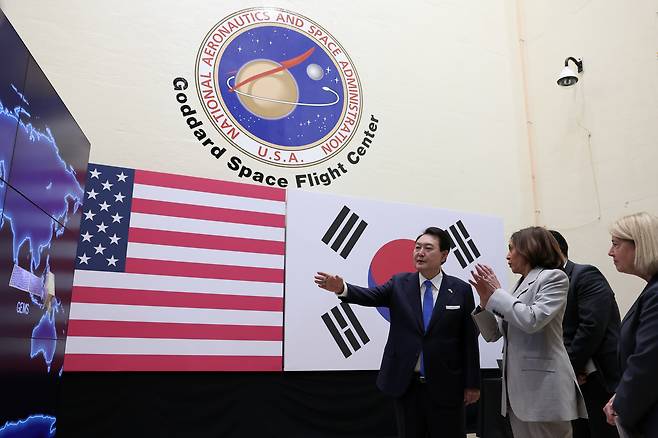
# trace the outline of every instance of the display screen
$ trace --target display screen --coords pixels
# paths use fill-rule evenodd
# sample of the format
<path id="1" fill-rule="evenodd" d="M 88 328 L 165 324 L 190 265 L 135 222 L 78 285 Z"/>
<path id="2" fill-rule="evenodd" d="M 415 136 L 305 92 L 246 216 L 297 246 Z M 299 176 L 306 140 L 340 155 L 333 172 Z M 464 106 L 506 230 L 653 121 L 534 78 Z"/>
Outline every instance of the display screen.
<path id="1" fill-rule="evenodd" d="M 71 215 L 82 206 L 84 182 L 89 153 L 89 143 L 50 83 L 34 60 L 29 60 L 25 84 L 26 108 L 20 114 L 11 168 L 8 181 L 11 186 L 31 200 L 45 212 L 63 225 L 73 228 L 78 228 L 80 215 Z"/>
<path id="2" fill-rule="evenodd" d="M 0 231 L 0 367 L 0 379 L 5 382 L 0 412 L 0 426 L 16 432 L 16 436 L 50 436 L 49 432 L 55 423 L 57 385 L 61 376 L 73 277 L 72 272 L 76 246 L 76 233 L 62 226 L 9 186 L 6 191 L 6 196 Z M 51 278 L 52 287 L 48 288 L 48 278 Z"/>
<path id="3" fill-rule="evenodd" d="M 20 90 L 24 90 L 24 85 L 28 62 L 29 54 L 25 46 L 5 17 L 0 9 L 0 39 L 2 46 L 0 53 L 0 103 L 0 215 L 3 207 L 6 185 L 9 175 L 13 153 L 15 140 L 21 108 L 25 105 L 24 98 Z"/>
<path id="4" fill-rule="evenodd" d="M 0 382 L 4 393 L 0 400 L 0 436 L 54 436 L 56 429 L 56 398 L 62 371 L 74 267 L 90 144 L 67 108 L 4 14 L 0 11 L 0 167 Z"/>
<path id="5" fill-rule="evenodd" d="M 74 261 L 77 244 L 77 233 L 65 227 L 44 213 L 30 201 L 10 187 L 6 190 L 5 204 L 3 212 L 3 224 L 0 230 L 0 282 L 2 289 L 0 296 L 0 332 L 3 336 L 35 338 L 65 339 L 73 276 Z M 49 290 L 48 284 L 49 280 L 52 284 Z"/>

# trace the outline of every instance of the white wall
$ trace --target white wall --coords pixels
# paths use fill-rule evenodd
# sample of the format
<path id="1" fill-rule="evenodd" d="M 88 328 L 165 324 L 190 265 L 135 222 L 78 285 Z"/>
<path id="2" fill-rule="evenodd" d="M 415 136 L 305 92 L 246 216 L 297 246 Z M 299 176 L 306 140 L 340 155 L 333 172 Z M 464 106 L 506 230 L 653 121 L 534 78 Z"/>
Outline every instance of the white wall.
<path id="1" fill-rule="evenodd" d="M 365 121 L 372 113 L 380 120 L 377 135 L 367 155 L 345 175 L 327 187 L 316 187 L 312 190 L 497 215 L 504 218 L 506 234 L 535 222 L 562 230 L 572 246 L 572 259 L 600 266 L 615 288 L 624 314 L 642 283 L 614 272 L 606 256 L 609 224 L 618 216 L 640 210 L 657 212 L 658 175 L 652 170 L 658 156 L 656 39 L 658 31 L 655 2 L 535 0 L 377 2 L 373 0 L 328 2 L 274 1 L 268 4 L 302 13 L 330 31 L 350 53 L 363 85 Z M 170 82 L 175 76 L 194 77 L 194 58 L 203 38 L 213 25 L 236 10 L 259 5 L 235 1 L 216 2 L 126 1 L 104 3 L 75 0 L 44 2 L 36 0 L 3 0 L 1 6 L 92 142 L 91 161 L 232 180 L 238 179 L 222 160 L 215 160 L 194 140 L 179 114 Z M 563 89 L 554 82 L 566 56 L 584 57 L 585 71 L 576 87 Z M 252 169 L 287 176 L 300 172 L 266 166 L 232 149 Z M 322 164 L 307 170 L 324 170 Z M 327 164 L 345 160 L 339 156 Z M 223 141 L 217 132 L 212 138 Z"/>
<path id="2" fill-rule="evenodd" d="M 301 13 L 327 28 L 349 53 L 358 71 L 363 87 L 364 121 L 373 113 L 380 121 L 377 134 L 367 155 L 345 175 L 327 187 L 312 188 L 337 193 L 499 215 L 505 219 L 506 230 L 513 231 L 532 220 L 530 194 L 526 189 L 529 180 L 514 3 L 507 0 L 468 2 L 411 2 L 402 6 L 387 2 L 368 1 L 306 2 L 278 0 L 269 4 Z M 198 146 L 180 116 L 170 81 L 178 75 L 193 79 L 195 55 L 205 34 L 221 19 L 235 11 L 251 6 L 240 1 L 203 1 L 187 2 L 157 1 L 135 2 L 124 0 L 108 3 L 69 0 L 55 3 L 32 0 L 6 0 L 0 4 L 92 142 L 91 161 L 237 180 L 236 175 Z M 289 175 L 296 173 L 263 165 L 241 154 L 244 163 L 261 171 Z M 319 165 L 308 170 L 321 172 L 326 166 Z M 195 92 L 189 92 L 200 111 Z M 360 132 L 368 127 L 362 122 Z M 212 137 L 221 142 L 220 134 Z"/>
<path id="3" fill-rule="evenodd" d="M 616 272 L 607 253 L 610 241 L 608 227 L 620 216 L 640 211 L 648 211 L 658 215 L 658 174 L 655 169 L 658 156 L 658 63 L 656 48 L 658 37 L 658 8 L 655 1 L 643 0 L 628 2 L 619 0 L 589 1 L 540 0 L 520 1 L 521 37 L 524 41 L 524 59 L 527 75 L 527 98 L 529 105 L 530 136 L 536 170 L 539 216 L 539 223 L 562 231 L 570 244 L 570 255 L 573 260 L 596 265 L 604 272 L 616 292 L 622 315 L 627 311 L 644 284 L 641 280 Z M 583 58 L 584 70 L 577 85 L 568 88 L 556 86 L 556 78 L 568 56 Z"/>

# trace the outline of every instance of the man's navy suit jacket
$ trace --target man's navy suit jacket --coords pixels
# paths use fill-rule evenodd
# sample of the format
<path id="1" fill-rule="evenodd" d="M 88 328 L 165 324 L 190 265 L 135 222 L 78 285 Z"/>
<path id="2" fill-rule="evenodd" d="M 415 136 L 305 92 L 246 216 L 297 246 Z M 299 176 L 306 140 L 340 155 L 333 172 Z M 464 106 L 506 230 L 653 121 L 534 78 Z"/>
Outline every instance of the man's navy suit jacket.
<path id="1" fill-rule="evenodd" d="M 612 394 L 615 390 L 619 380 L 619 366 L 617 358 L 618 354 L 617 350 L 621 323 L 619 310 L 612 290 L 602 273 L 594 266 L 574 263 L 568 260 L 564 269 L 569 278 L 569 286 L 566 309 L 563 319 L 563 332 L 564 342 L 573 367 L 576 373 L 585 372 L 587 360 L 592 359 L 605 382 L 607 391 Z"/>
<path id="2" fill-rule="evenodd" d="M 377 381 L 378 388 L 387 395 L 401 397 L 408 388 L 414 375 L 414 369 L 421 351 L 424 355 L 425 376 L 430 395 L 436 403 L 447 406 L 463 405 L 464 388 L 480 388 L 478 332 L 471 316 L 474 306 L 474 301 L 471 285 L 457 278 L 444 274 L 427 333 L 423 326 L 419 273 L 402 273 L 394 275 L 386 284 L 372 288 L 365 288 L 348 284 L 344 301 L 366 306 L 388 307 L 390 311 L 390 329 Z"/>

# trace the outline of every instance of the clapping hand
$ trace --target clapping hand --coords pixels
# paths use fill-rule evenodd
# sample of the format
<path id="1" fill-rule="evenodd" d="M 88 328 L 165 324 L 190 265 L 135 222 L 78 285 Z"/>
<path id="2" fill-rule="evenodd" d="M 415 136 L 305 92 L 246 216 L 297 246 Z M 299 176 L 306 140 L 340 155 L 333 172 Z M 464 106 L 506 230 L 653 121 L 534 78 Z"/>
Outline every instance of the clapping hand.
<path id="1" fill-rule="evenodd" d="M 469 279 L 470 284 L 475 288 L 480 298 L 480 306 L 485 309 L 488 300 L 495 290 L 501 288 L 500 283 L 495 274 L 492 268 L 486 265 L 476 264 L 475 269 L 471 271 L 472 279 Z"/>

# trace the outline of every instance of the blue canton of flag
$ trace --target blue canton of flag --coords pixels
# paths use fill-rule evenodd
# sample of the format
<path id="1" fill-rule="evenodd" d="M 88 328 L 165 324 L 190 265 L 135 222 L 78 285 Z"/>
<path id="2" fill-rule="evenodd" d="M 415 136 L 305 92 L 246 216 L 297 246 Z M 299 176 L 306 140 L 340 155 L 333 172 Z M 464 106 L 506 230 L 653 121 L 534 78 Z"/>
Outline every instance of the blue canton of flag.
<path id="1" fill-rule="evenodd" d="M 121 272 L 125 269 L 125 265 L 134 177 L 134 170 L 109 166 L 89 164 L 80 230 L 76 261 L 76 269 Z"/>

